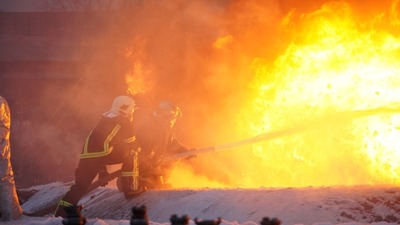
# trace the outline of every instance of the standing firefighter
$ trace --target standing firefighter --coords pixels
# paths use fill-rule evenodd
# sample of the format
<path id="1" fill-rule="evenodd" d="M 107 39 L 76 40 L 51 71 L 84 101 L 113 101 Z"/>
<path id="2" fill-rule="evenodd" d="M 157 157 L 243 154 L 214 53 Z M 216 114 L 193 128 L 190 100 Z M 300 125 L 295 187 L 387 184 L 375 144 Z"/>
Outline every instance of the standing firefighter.
<path id="1" fill-rule="evenodd" d="M 167 187 L 166 182 L 174 165 L 178 163 L 180 159 L 167 161 L 166 158 L 176 154 L 188 151 L 175 136 L 174 128 L 176 122 L 182 115 L 180 108 L 174 104 L 168 101 L 161 101 L 158 106 L 138 127 L 136 134 L 137 140 L 142 148 L 139 159 L 140 161 L 139 165 L 141 176 L 141 184 L 146 188 L 163 188 Z M 195 155 L 189 155 L 188 159 L 195 157 Z"/>
<path id="2" fill-rule="evenodd" d="M 138 165 L 133 161 L 137 160 L 137 154 L 140 150 L 135 140 L 135 136 L 132 119 L 135 108 L 135 101 L 131 98 L 127 96 L 119 96 L 114 99 L 111 109 L 104 113 L 95 128 L 91 131 L 84 144 L 77 169 L 75 171 L 75 182 L 60 202 L 54 216 L 61 216 L 65 217 L 64 207 L 76 205 L 85 193 L 97 174 L 101 177 L 108 174 L 105 166 L 109 165 L 122 163 L 121 174 L 121 186 L 126 198 L 129 198 L 140 192 L 138 185 L 138 173 L 135 168 Z"/>
<path id="3" fill-rule="evenodd" d="M 10 220 L 16 220 L 22 216 L 22 210 L 19 203 L 16 191 L 14 176 L 10 159 L 10 133 L 11 119 L 10 110 L 7 102 L 4 98 L 0 96 L 0 210 L 1 220 L 5 221 Z"/>

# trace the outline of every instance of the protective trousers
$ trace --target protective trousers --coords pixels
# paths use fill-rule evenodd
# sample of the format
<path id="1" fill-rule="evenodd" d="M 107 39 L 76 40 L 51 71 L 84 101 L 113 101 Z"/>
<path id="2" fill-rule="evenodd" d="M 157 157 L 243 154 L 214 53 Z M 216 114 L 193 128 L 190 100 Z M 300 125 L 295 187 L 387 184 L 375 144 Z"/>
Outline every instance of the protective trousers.
<path id="1" fill-rule="evenodd" d="M 123 157 L 119 154 L 113 152 L 109 155 L 95 158 L 80 158 L 77 169 L 75 171 L 75 180 L 74 184 L 70 188 L 70 189 L 62 199 L 55 213 L 55 217 L 56 216 L 66 217 L 66 213 L 64 212 L 63 207 L 77 205 L 80 199 L 85 195 L 88 188 L 101 169 L 106 165 L 111 165 L 115 164 L 122 163 L 122 172 L 127 171 L 133 171 L 133 161 L 128 157 Z"/>

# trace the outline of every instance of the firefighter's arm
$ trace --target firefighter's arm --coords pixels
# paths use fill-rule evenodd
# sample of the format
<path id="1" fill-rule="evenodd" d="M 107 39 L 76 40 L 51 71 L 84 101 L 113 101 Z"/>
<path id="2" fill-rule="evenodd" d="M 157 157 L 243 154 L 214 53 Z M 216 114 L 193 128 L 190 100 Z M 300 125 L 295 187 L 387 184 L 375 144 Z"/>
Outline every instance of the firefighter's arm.
<path id="1" fill-rule="evenodd" d="M 102 167 L 99 171 L 98 174 L 99 174 L 99 178 L 102 178 L 108 175 L 109 173 L 106 166 L 105 165 L 103 166 Z"/>
<path id="2" fill-rule="evenodd" d="M 194 152 L 196 150 L 195 148 L 189 149 L 185 148 L 185 152 L 188 152 L 189 153 L 193 151 L 193 152 L 194 153 L 189 155 L 185 157 L 184 158 L 184 159 L 189 160 L 189 161 L 197 158 L 197 156 Z"/>
<path id="3" fill-rule="evenodd" d="M 169 147 L 173 153 L 173 154 L 177 154 L 187 152 L 195 151 L 196 149 L 194 148 L 190 149 L 184 146 L 180 141 L 175 138 L 171 141 L 171 143 Z M 194 154 L 189 155 L 183 158 L 189 160 L 197 158 L 197 155 L 193 153 Z"/>
<path id="4" fill-rule="evenodd" d="M 184 159 L 188 160 L 192 160 L 197 158 L 197 155 L 193 153 L 193 154 L 190 155 L 185 157 Z M 197 149 L 193 148 L 191 149 L 187 151 L 194 151 Z"/>

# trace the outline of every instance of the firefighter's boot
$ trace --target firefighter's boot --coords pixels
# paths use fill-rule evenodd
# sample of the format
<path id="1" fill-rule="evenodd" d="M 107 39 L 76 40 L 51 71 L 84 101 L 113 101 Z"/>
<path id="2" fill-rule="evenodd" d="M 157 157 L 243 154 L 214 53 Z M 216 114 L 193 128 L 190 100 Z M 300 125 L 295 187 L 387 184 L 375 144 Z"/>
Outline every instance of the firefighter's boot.
<path id="1" fill-rule="evenodd" d="M 68 202 L 64 200 L 60 200 L 56 210 L 54 214 L 55 217 L 61 217 L 65 218 L 67 215 L 66 210 L 65 212 L 65 207 L 71 207 L 75 206 L 73 204 Z"/>
<path id="2" fill-rule="evenodd" d="M 126 199 L 129 199 L 145 191 L 143 188 L 137 185 L 134 185 L 133 178 L 134 177 L 122 177 L 124 176 L 120 177 L 118 181 L 119 183 L 120 188 L 119 189 L 123 192 Z"/>

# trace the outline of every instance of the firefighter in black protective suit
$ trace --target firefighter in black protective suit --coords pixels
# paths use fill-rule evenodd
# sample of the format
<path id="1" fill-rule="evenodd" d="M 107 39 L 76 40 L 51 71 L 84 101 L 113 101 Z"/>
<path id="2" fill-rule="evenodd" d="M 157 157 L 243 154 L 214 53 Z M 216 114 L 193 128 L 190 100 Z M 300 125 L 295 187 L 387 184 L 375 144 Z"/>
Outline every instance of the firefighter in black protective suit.
<path id="1" fill-rule="evenodd" d="M 153 112 L 142 121 L 137 123 L 138 127 L 136 131 L 136 137 L 141 149 L 139 156 L 140 186 L 145 189 L 151 189 L 168 188 L 167 182 L 171 171 L 180 160 L 179 158 L 172 160 L 167 158 L 173 156 L 176 154 L 194 150 L 196 149 L 189 149 L 182 145 L 175 135 L 174 129 L 176 121 L 183 115 L 179 107 L 169 101 L 161 101 Z M 191 159 L 196 157 L 195 153 L 183 158 L 187 159 Z"/>
<path id="2" fill-rule="evenodd" d="M 131 98 L 127 96 L 118 96 L 113 101 L 111 110 L 104 113 L 95 128 L 91 131 L 84 144 L 77 169 L 75 171 L 75 181 L 68 192 L 60 201 L 54 216 L 60 216 L 65 217 L 66 213 L 63 208 L 66 207 L 76 205 L 84 194 L 96 176 L 102 177 L 107 173 L 106 166 L 109 165 L 122 163 L 121 174 L 121 187 L 127 199 L 140 192 L 138 184 L 138 175 L 134 167 L 134 160 L 140 150 L 137 144 L 132 120 L 135 107 L 135 101 Z"/>

